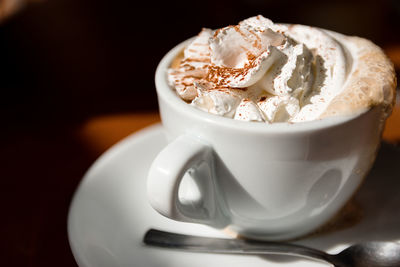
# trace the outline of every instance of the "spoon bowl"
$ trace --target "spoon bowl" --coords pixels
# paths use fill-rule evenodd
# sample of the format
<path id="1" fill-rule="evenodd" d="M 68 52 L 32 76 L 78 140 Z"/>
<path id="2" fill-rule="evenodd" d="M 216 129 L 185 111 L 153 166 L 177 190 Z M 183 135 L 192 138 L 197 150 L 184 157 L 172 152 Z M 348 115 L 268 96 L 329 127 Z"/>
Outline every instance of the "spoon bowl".
<path id="1" fill-rule="evenodd" d="M 400 266 L 400 243 L 394 242 L 367 242 L 353 245 L 344 250 L 338 254 L 332 256 L 341 260 L 346 263 L 351 263 L 351 266 L 362 266 L 366 267 L 373 266 L 389 267 L 394 266 Z"/>

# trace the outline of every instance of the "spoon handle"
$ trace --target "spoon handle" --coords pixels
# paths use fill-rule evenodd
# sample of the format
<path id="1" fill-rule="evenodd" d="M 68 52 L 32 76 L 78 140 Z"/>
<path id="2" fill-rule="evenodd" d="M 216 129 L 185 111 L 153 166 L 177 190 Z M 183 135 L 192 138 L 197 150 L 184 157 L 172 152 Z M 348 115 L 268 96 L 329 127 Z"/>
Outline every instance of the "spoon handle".
<path id="1" fill-rule="evenodd" d="M 145 234 L 144 243 L 151 246 L 155 246 L 159 247 L 184 250 L 194 252 L 233 254 L 242 254 L 259 255 L 272 254 L 298 256 L 311 259 L 332 263 L 333 256 L 322 251 L 311 248 L 293 244 L 277 242 L 260 241 L 241 239 L 231 239 L 213 238 L 187 235 L 172 233 L 151 229 Z"/>

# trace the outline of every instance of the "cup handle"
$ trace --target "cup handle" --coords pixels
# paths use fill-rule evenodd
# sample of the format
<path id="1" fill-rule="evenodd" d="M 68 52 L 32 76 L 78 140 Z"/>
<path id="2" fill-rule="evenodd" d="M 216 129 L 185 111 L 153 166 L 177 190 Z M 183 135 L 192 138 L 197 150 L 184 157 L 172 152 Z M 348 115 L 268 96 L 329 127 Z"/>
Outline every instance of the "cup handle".
<path id="1" fill-rule="evenodd" d="M 226 225 L 226 220 L 221 210 L 216 192 L 216 186 L 213 178 L 214 168 L 213 151 L 211 147 L 199 139 L 191 135 L 187 134 L 179 137 L 167 146 L 157 155 L 150 168 L 147 181 L 147 193 L 149 201 L 153 208 L 161 214 L 172 219 L 179 221 L 200 223 L 214 226 L 219 228 Z M 191 203 L 185 204 L 181 202 L 178 195 L 179 187 L 184 176 L 188 171 L 196 183 L 200 192 L 200 200 L 195 204 Z M 207 171 L 198 167 L 204 163 L 208 166 Z"/>

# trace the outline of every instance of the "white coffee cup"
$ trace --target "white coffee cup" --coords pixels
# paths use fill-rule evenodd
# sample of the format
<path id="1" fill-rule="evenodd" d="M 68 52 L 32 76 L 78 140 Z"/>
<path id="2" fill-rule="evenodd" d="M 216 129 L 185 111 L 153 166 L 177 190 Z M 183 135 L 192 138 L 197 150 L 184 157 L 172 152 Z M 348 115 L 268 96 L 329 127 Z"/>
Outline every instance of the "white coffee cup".
<path id="1" fill-rule="evenodd" d="M 196 109 L 179 98 L 167 83 L 167 71 L 172 61 L 188 42 L 184 42 L 173 49 L 164 57 L 157 68 L 155 80 L 162 122 L 168 137 L 169 143 L 156 157 L 149 171 L 147 188 L 149 200 L 154 209 L 165 216 L 178 221 L 204 224 L 219 228 L 227 227 L 241 235 L 252 238 L 274 240 L 291 239 L 311 232 L 325 223 L 337 213 L 355 192 L 372 165 L 376 155 L 384 122 L 382 118 L 382 108 L 376 107 L 344 117 L 332 117 L 314 121 L 293 124 L 285 123 L 270 124 L 239 121 L 215 115 Z M 181 181 L 188 171 L 198 188 L 186 184 L 184 189 L 180 188 Z M 186 190 L 185 199 L 179 196 Z"/>

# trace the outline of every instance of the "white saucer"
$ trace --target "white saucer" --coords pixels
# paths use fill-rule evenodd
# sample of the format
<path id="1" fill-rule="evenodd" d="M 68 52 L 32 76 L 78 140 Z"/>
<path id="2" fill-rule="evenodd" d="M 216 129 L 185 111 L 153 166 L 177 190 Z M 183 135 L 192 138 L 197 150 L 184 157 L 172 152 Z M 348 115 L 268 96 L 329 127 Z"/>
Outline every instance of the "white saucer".
<path id="1" fill-rule="evenodd" d="M 68 221 L 68 232 L 70 244 L 75 258 L 79 266 L 107 267 L 111 266 L 166 267 L 171 266 L 178 267 L 182 266 L 203 267 L 224 266 L 237 267 L 250 266 L 254 267 L 277 266 L 328 266 L 321 263 L 295 258 L 206 254 L 177 251 L 146 247 L 142 242 L 143 235 L 149 228 L 153 228 L 181 233 L 206 236 L 227 237 L 223 232 L 202 225 L 177 222 L 161 216 L 149 206 L 146 196 L 146 183 L 147 171 L 153 159 L 166 144 L 162 126 L 154 125 L 139 132 L 125 139 L 116 145 L 99 158 L 86 174 L 74 196 L 70 209 Z M 384 144 L 373 169 L 355 199 L 362 218 L 356 224 L 340 230 L 333 231 L 299 240 L 298 243 L 336 253 L 351 243 L 369 240 L 400 240 L 400 169 L 397 165 L 400 161 L 400 149 Z"/>

